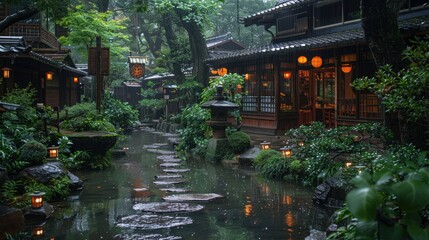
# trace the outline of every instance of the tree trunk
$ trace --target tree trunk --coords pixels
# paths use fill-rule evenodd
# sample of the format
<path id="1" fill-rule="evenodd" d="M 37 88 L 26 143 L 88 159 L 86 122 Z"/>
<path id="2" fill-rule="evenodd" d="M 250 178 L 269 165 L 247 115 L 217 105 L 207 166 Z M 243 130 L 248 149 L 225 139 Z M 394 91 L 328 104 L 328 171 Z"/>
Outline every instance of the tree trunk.
<path id="1" fill-rule="evenodd" d="M 361 0 L 362 28 L 363 26 L 365 37 L 369 44 L 369 47 L 375 61 L 376 66 L 380 67 L 387 64 L 391 64 L 396 71 L 402 68 L 401 53 L 406 48 L 400 32 L 398 24 L 398 16 L 400 7 L 404 4 L 403 0 L 390 1 L 386 0 Z"/>
<path id="2" fill-rule="evenodd" d="M 197 80 L 201 82 L 204 87 L 208 86 L 209 75 L 208 72 L 208 68 L 204 62 L 208 58 L 208 54 L 207 45 L 203 35 L 200 27 L 195 21 L 189 20 L 184 20 L 185 16 L 187 16 L 187 12 L 177 8 L 175 8 L 176 13 L 179 17 L 183 26 L 187 32 L 189 38 L 193 64 L 193 74 Z"/>
<path id="3" fill-rule="evenodd" d="M 177 37 L 173 29 L 172 22 L 172 18 L 171 13 L 168 13 L 163 15 L 162 23 L 165 30 L 165 36 L 167 40 L 167 44 L 168 44 L 171 51 L 171 54 L 174 55 L 174 53 L 178 53 L 182 52 L 177 48 L 181 46 L 177 43 Z M 178 85 L 184 83 L 185 76 L 184 75 L 182 71 L 181 64 L 181 63 L 174 61 L 172 61 L 172 69 L 174 76 L 175 74 L 176 81 Z M 175 58 L 173 55 L 173 59 Z"/>
<path id="4" fill-rule="evenodd" d="M 156 32 L 151 32 L 147 27 L 151 25 L 150 24 L 146 24 L 145 19 L 143 17 L 139 19 L 139 22 L 141 22 L 144 24 L 139 24 L 140 30 L 142 32 L 147 44 L 147 46 L 154 57 L 155 58 L 159 58 L 159 53 L 161 49 L 162 43 L 163 42 L 160 29 L 153 30 L 151 30 Z M 139 41 L 142 46 L 142 42 L 139 36 Z"/>
<path id="5" fill-rule="evenodd" d="M 29 6 L 26 7 L 26 8 L 8 16 L 1 21 L 0 22 L 0 32 L 2 32 L 7 28 L 13 24 L 17 22 L 28 18 L 38 13 L 40 11 L 33 5 Z"/>

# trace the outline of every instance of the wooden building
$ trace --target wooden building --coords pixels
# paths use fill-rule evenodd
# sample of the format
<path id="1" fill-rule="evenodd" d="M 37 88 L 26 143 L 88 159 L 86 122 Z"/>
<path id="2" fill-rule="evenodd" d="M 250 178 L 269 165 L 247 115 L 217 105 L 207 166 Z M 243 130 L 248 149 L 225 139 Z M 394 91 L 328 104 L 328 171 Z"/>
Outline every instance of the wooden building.
<path id="1" fill-rule="evenodd" d="M 264 25 L 266 29 L 275 29 L 271 43 L 264 45 L 209 58 L 206 62 L 215 68 L 227 68 L 229 72 L 238 73 L 245 76 L 244 90 L 245 94 L 242 107 L 242 130 L 266 134 L 275 134 L 282 133 L 291 128 L 314 121 L 322 121 L 329 127 L 366 122 L 383 121 L 383 110 L 378 97 L 372 93 L 354 91 L 349 84 L 356 78 L 373 75 L 376 68 L 366 42 L 360 20 L 360 0 L 279 0 L 276 6 L 244 18 L 244 26 Z M 429 32 L 429 9 L 422 5 L 428 1 L 416 0 L 409 0 L 400 13 L 399 22 L 400 28 L 405 38 Z"/>
<path id="2" fill-rule="evenodd" d="M 80 80 L 82 76 L 86 76 L 87 73 L 78 69 L 71 58 L 69 49 L 62 49 L 55 35 L 49 31 L 49 19 L 44 12 L 40 12 L 32 17 L 9 26 L 6 30 L 0 33 L 0 68 L 2 75 L 2 79 L 0 87 L 0 96 L 4 95 L 7 91 L 17 86 L 23 88 L 30 84 L 37 90 L 37 97 L 36 102 L 57 108 L 61 108 L 72 105 L 80 101 Z M 4 1 L 0 1 L 0 20 L 21 9 L 19 5 L 8 4 Z"/>

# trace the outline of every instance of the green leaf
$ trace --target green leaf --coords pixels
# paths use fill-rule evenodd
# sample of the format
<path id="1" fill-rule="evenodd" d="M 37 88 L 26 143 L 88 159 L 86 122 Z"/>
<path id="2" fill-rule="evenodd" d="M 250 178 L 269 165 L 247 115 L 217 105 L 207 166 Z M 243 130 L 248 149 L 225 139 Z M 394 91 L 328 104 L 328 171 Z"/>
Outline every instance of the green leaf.
<path id="1" fill-rule="evenodd" d="M 407 226 L 407 230 L 409 235 L 410 235 L 413 240 L 425 240 L 429 239 L 429 229 L 425 228 L 421 228 L 418 224 L 412 224 Z"/>
<path id="2" fill-rule="evenodd" d="M 429 168 L 422 168 L 420 169 L 419 169 L 418 173 L 420 173 L 424 179 L 425 182 L 428 183 L 429 183 Z"/>
<path id="3" fill-rule="evenodd" d="M 376 214 L 376 210 L 380 205 L 381 201 L 381 197 L 379 193 L 375 189 L 371 187 L 366 187 L 364 188 L 356 189 L 347 194 L 346 203 L 350 211 L 354 216 L 363 221 L 370 221 L 375 219 Z"/>
<path id="4" fill-rule="evenodd" d="M 424 207 L 429 203 L 429 184 L 413 179 L 409 179 L 402 182 L 397 183 L 392 186 L 393 191 L 397 198 L 398 204 L 403 210 L 408 211 L 416 211 L 420 210 Z"/>
<path id="5" fill-rule="evenodd" d="M 380 239 L 399 240 L 403 240 L 406 232 L 404 226 L 400 225 L 401 224 L 396 224 L 392 227 L 389 227 L 383 224 L 378 223 L 380 224 L 379 229 Z"/>
<path id="6" fill-rule="evenodd" d="M 357 176 L 352 180 L 352 181 L 354 185 L 358 188 L 370 187 L 370 185 L 368 181 L 364 178 L 362 174 L 361 174 Z"/>

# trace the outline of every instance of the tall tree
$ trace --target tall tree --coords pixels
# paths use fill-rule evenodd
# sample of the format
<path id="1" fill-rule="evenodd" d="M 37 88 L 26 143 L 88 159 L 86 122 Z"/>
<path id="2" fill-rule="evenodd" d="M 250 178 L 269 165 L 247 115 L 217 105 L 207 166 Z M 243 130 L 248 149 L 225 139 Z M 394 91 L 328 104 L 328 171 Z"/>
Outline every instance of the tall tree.
<path id="1" fill-rule="evenodd" d="M 394 69 L 398 70 L 402 67 L 401 59 L 402 59 L 401 55 L 405 47 L 403 39 L 399 29 L 398 22 L 399 11 L 407 0 L 361 0 L 361 4 L 362 26 L 375 62 L 378 67 L 388 64 L 392 65 Z"/>

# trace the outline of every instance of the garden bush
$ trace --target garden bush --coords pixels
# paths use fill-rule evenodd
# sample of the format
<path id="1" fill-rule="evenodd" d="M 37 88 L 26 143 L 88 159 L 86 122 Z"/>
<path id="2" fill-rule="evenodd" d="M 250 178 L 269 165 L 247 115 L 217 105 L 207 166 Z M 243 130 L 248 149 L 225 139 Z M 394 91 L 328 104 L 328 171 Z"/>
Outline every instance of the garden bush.
<path id="1" fill-rule="evenodd" d="M 41 143 L 36 141 L 30 141 L 26 143 L 19 149 L 18 161 L 23 161 L 28 162 L 30 166 L 33 166 L 40 165 L 46 162 L 47 151 L 47 147 Z"/>
<path id="2" fill-rule="evenodd" d="M 251 141 L 250 137 L 247 133 L 240 131 L 235 131 L 237 132 L 232 132 L 232 133 L 228 135 L 228 143 L 231 151 L 235 154 L 240 154 L 242 153 L 250 147 Z"/>
<path id="3" fill-rule="evenodd" d="M 211 136 L 211 132 L 209 127 L 205 123 L 210 117 L 209 112 L 206 110 L 201 108 L 198 104 L 194 104 L 184 109 L 181 115 L 182 116 L 181 123 L 183 128 L 178 130 L 180 137 L 180 141 L 178 147 L 179 150 L 186 151 L 192 150 L 197 154 L 204 153 L 207 146 L 207 139 Z"/>
<path id="4" fill-rule="evenodd" d="M 69 107 L 64 108 L 60 113 L 60 121 L 63 121 L 76 118 L 76 117 L 85 116 L 96 116 L 97 114 L 96 106 L 94 102 L 82 102 Z"/>
<path id="5" fill-rule="evenodd" d="M 273 178 L 281 178 L 286 175 L 288 171 L 288 167 L 289 159 L 283 157 L 280 152 L 271 149 L 269 150 L 265 150 L 261 151 L 253 161 L 253 166 L 260 172 L 265 176 Z"/>
<path id="6" fill-rule="evenodd" d="M 109 98 L 104 99 L 104 106 L 103 113 L 106 117 L 108 121 L 118 128 L 125 130 L 131 129 L 135 123 L 139 120 L 139 115 L 138 111 L 131 106 L 126 102 L 123 102 L 117 99 Z"/>

